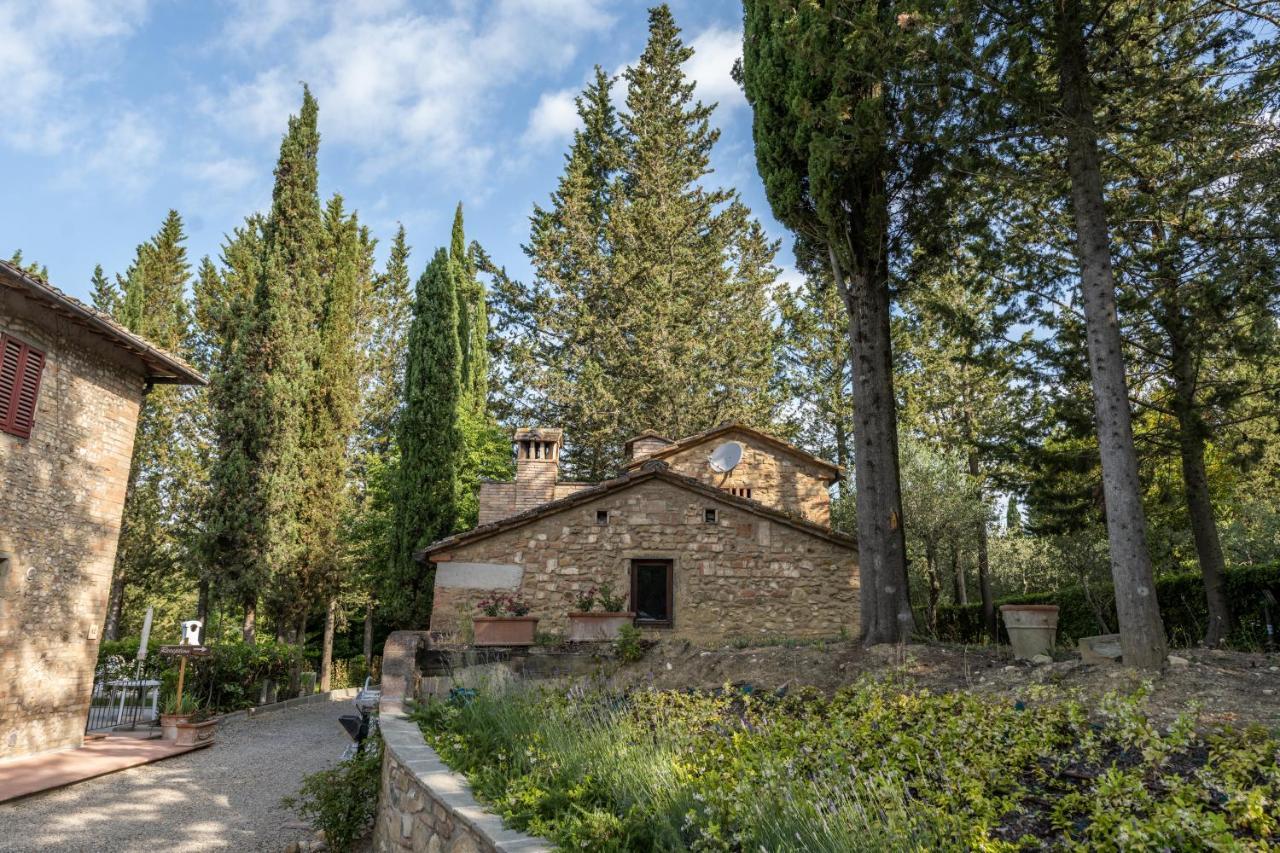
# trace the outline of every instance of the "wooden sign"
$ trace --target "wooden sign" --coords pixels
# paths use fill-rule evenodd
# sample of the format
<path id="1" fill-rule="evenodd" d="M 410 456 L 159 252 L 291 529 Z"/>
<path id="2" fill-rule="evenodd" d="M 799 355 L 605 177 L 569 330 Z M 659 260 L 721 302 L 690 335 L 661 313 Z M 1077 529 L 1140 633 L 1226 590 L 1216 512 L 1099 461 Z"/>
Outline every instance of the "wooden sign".
<path id="1" fill-rule="evenodd" d="M 206 646 L 184 645 L 166 645 L 160 647 L 159 654 L 167 656 L 192 657 L 202 657 L 212 655 L 212 649 Z"/>

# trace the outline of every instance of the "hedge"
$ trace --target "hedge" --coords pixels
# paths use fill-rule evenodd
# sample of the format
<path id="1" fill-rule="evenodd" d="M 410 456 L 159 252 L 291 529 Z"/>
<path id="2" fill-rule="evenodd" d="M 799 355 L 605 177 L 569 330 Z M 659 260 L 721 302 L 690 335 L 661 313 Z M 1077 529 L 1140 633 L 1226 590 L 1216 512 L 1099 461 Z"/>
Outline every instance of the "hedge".
<path id="1" fill-rule="evenodd" d="M 1012 596 L 998 600 L 996 606 L 1007 604 L 1055 604 L 1059 606 L 1059 642 L 1074 644 L 1079 637 L 1114 632 L 1117 625 L 1114 592 L 1110 584 L 1090 587 L 1088 597 L 1083 587 L 1067 587 L 1054 592 Z M 1265 647 L 1264 590 L 1280 601 L 1280 564 L 1229 568 L 1225 578 L 1227 596 L 1233 608 L 1238 625 L 1228 639 L 1228 645 L 1239 650 L 1259 650 Z M 1155 583 L 1165 628 L 1172 647 L 1197 646 L 1203 639 L 1208 620 L 1202 577 L 1198 572 L 1160 577 Z M 943 605 L 938 610 L 938 632 L 940 640 L 977 644 L 985 642 L 981 608 L 979 604 Z M 1270 611 L 1272 624 L 1280 623 L 1280 609 L 1272 604 Z M 1000 642 L 1008 643 L 1003 621 L 999 620 Z M 1098 610 L 1102 611 L 1108 624 L 1103 625 L 1095 615 Z"/>

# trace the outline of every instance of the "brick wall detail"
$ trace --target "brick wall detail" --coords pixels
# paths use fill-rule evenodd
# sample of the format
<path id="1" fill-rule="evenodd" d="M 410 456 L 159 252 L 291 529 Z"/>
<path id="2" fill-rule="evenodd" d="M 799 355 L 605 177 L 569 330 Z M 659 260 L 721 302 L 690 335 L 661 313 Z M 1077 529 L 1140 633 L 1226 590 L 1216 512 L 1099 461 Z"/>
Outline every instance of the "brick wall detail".
<path id="1" fill-rule="evenodd" d="M 136 366 L 131 368 L 115 348 L 80 327 L 33 308 L 21 298 L 0 288 L 0 329 L 48 353 L 32 435 L 26 440 L 0 433 L 0 554 L 9 556 L 0 566 L 0 759 L 78 745 L 82 739 L 114 560 L 143 385 Z"/>

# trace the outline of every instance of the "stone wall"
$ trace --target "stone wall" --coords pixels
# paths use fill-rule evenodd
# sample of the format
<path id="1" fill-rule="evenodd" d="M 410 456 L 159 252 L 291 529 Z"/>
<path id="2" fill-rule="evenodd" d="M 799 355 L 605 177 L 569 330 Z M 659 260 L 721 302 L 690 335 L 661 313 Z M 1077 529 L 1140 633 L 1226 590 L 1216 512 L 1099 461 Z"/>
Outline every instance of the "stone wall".
<path id="1" fill-rule="evenodd" d="M 450 561 L 521 566 L 523 570 L 518 591 L 541 620 L 538 630 L 565 634 L 575 592 L 610 581 L 617 591 L 629 591 L 631 559 L 660 558 L 674 560 L 674 615 L 672 628 L 645 628 L 652 636 L 707 642 L 754 636 L 831 637 L 845 630 L 856 634 L 858 615 L 856 548 L 846 540 L 830 539 L 757 514 L 737 505 L 709 498 L 660 479 L 650 479 L 476 542 L 458 546 L 447 555 Z M 431 629 L 443 635 L 456 634 L 474 612 L 474 604 L 491 590 L 436 587 Z M 609 524 L 597 524 L 597 510 L 608 510 Z M 718 510 L 715 524 L 704 521 L 707 508 Z"/>
<path id="2" fill-rule="evenodd" d="M 484 810 L 472 796 L 465 778 L 451 771 L 424 740 L 418 726 L 390 708 L 384 708 L 379 718 L 384 744 L 381 790 L 372 848 L 379 853 L 491 853 L 495 851 L 533 853 L 552 850 L 552 846 L 545 840 L 504 828 L 499 817 Z"/>
<path id="3" fill-rule="evenodd" d="M 47 353 L 32 435 L 24 440 L 0 432 L 0 556 L 0 661 L 0 759 L 79 744 L 82 739 L 114 560 L 143 382 L 138 369 L 115 347 L 81 327 L 35 307 L 13 291 L 0 286 L 0 330 Z"/>
<path id="4" fill-rule="evenodd" d="M 675 471 L 726 491 L 737 489 L 739 494 L 774 508 L 800 516 L 820 525 L 830 525 L 830 471 L 744 432 L 732 431 L 710 441 L 686 448 L 662 458 Z M 742 461 L 725 475 L 714 472 L 707 463 L 708 456 L 717 446 L 729 441 L 736 441 L 743 445 Z"/>

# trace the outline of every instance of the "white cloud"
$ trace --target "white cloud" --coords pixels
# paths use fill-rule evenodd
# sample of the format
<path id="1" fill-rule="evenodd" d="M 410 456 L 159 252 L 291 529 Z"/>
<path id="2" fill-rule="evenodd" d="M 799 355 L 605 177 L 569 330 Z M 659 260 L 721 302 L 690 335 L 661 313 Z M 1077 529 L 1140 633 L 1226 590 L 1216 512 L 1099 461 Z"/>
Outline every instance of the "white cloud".
<path id="1" fill-rule="evenodd" d="M 60 181 L 64 186 L 77 187 L 91 179 L 128 193 L 138 193 L 150 183 L 165 147 L 164 135 L 151 121 L 139 113 L 130 111 L 120 114 L 96 136 L 79 147 L 75 156 L 68 158 L 73 165 L 62 174 Z"/>
<path id="2" fill-rule="evenodd" d="M 6 117 L 0 136 L 18 149 L 56 151 L 68 144 L 87 125 L 75 96 L 79 85 L 100 75 L 113 50 L 139 27 L 146 16 L 147 0 L 8 0 L 0 4 L 0 113 Z"/>
<path id="3" fill-rule="evenodd" d="M 233 157 L 221 157 L 198 163 L 191 170 L 194 177 L 218 194 L 236 193 L 246 187 L 256 178 L 260 176 L 260 171 L 248 159 Z"/>
<path id="4" fill-rule="evenodd" d="M 235 0 L 234 9 L 228 18 L 224 30 L 226 44 L 238 49 L 261 49 L 288 28 L 313 17 L 317 11 L 315 4 L 312 0 Z"/>
<path id="5" fill-rule="evenodd" d="M 524 139 L 527 144 L 541 146 L 569 138 L 580 125 L 581 121 L 575 102 L 576 93 L 571 88 L 552 92 L 544 92 L 531 112 Z"/>
<path id="6" fill-rule="evenodd" d="M 684 72 L 697 83 L 696 96 L 704 102 L 718 102 L 726 110 L 747 104 L 744 96 L 731 74 L 734 63 L 741 55 L 742 35 L 740 30 L 731 30 L 713 26 L 696 36 L 690 44 L 696 53 L 684 64 Z"/>
<path id="7" fill-rule="evenodd" d="M 500 0 L 490 6 L 459 2 L 450 8 L 419 12 L 385 0 L 356 4 L 334 2 L 315 33 L 286 44 L 281 33 L 265 46 L 282 54 L 280 63 L 205 101 L 205 110 L 232 132 L 247 132 L 264 139 L 277 137 L 284 131 L 286 115 L 298 108 L 298 81 L 307 80 L 320 103 L 320 126 L 323 138 L 352 146 L 364 157 L 360 172 L 367 178 L 404 165 L 448 166 L 458 174 L 484 168 L 495 150 L 482 133 L 503 117 L 498 114 L 500 87 L 561 70 L 575 58 L 582 37 L 612 25 L 604 0 Z"/>

